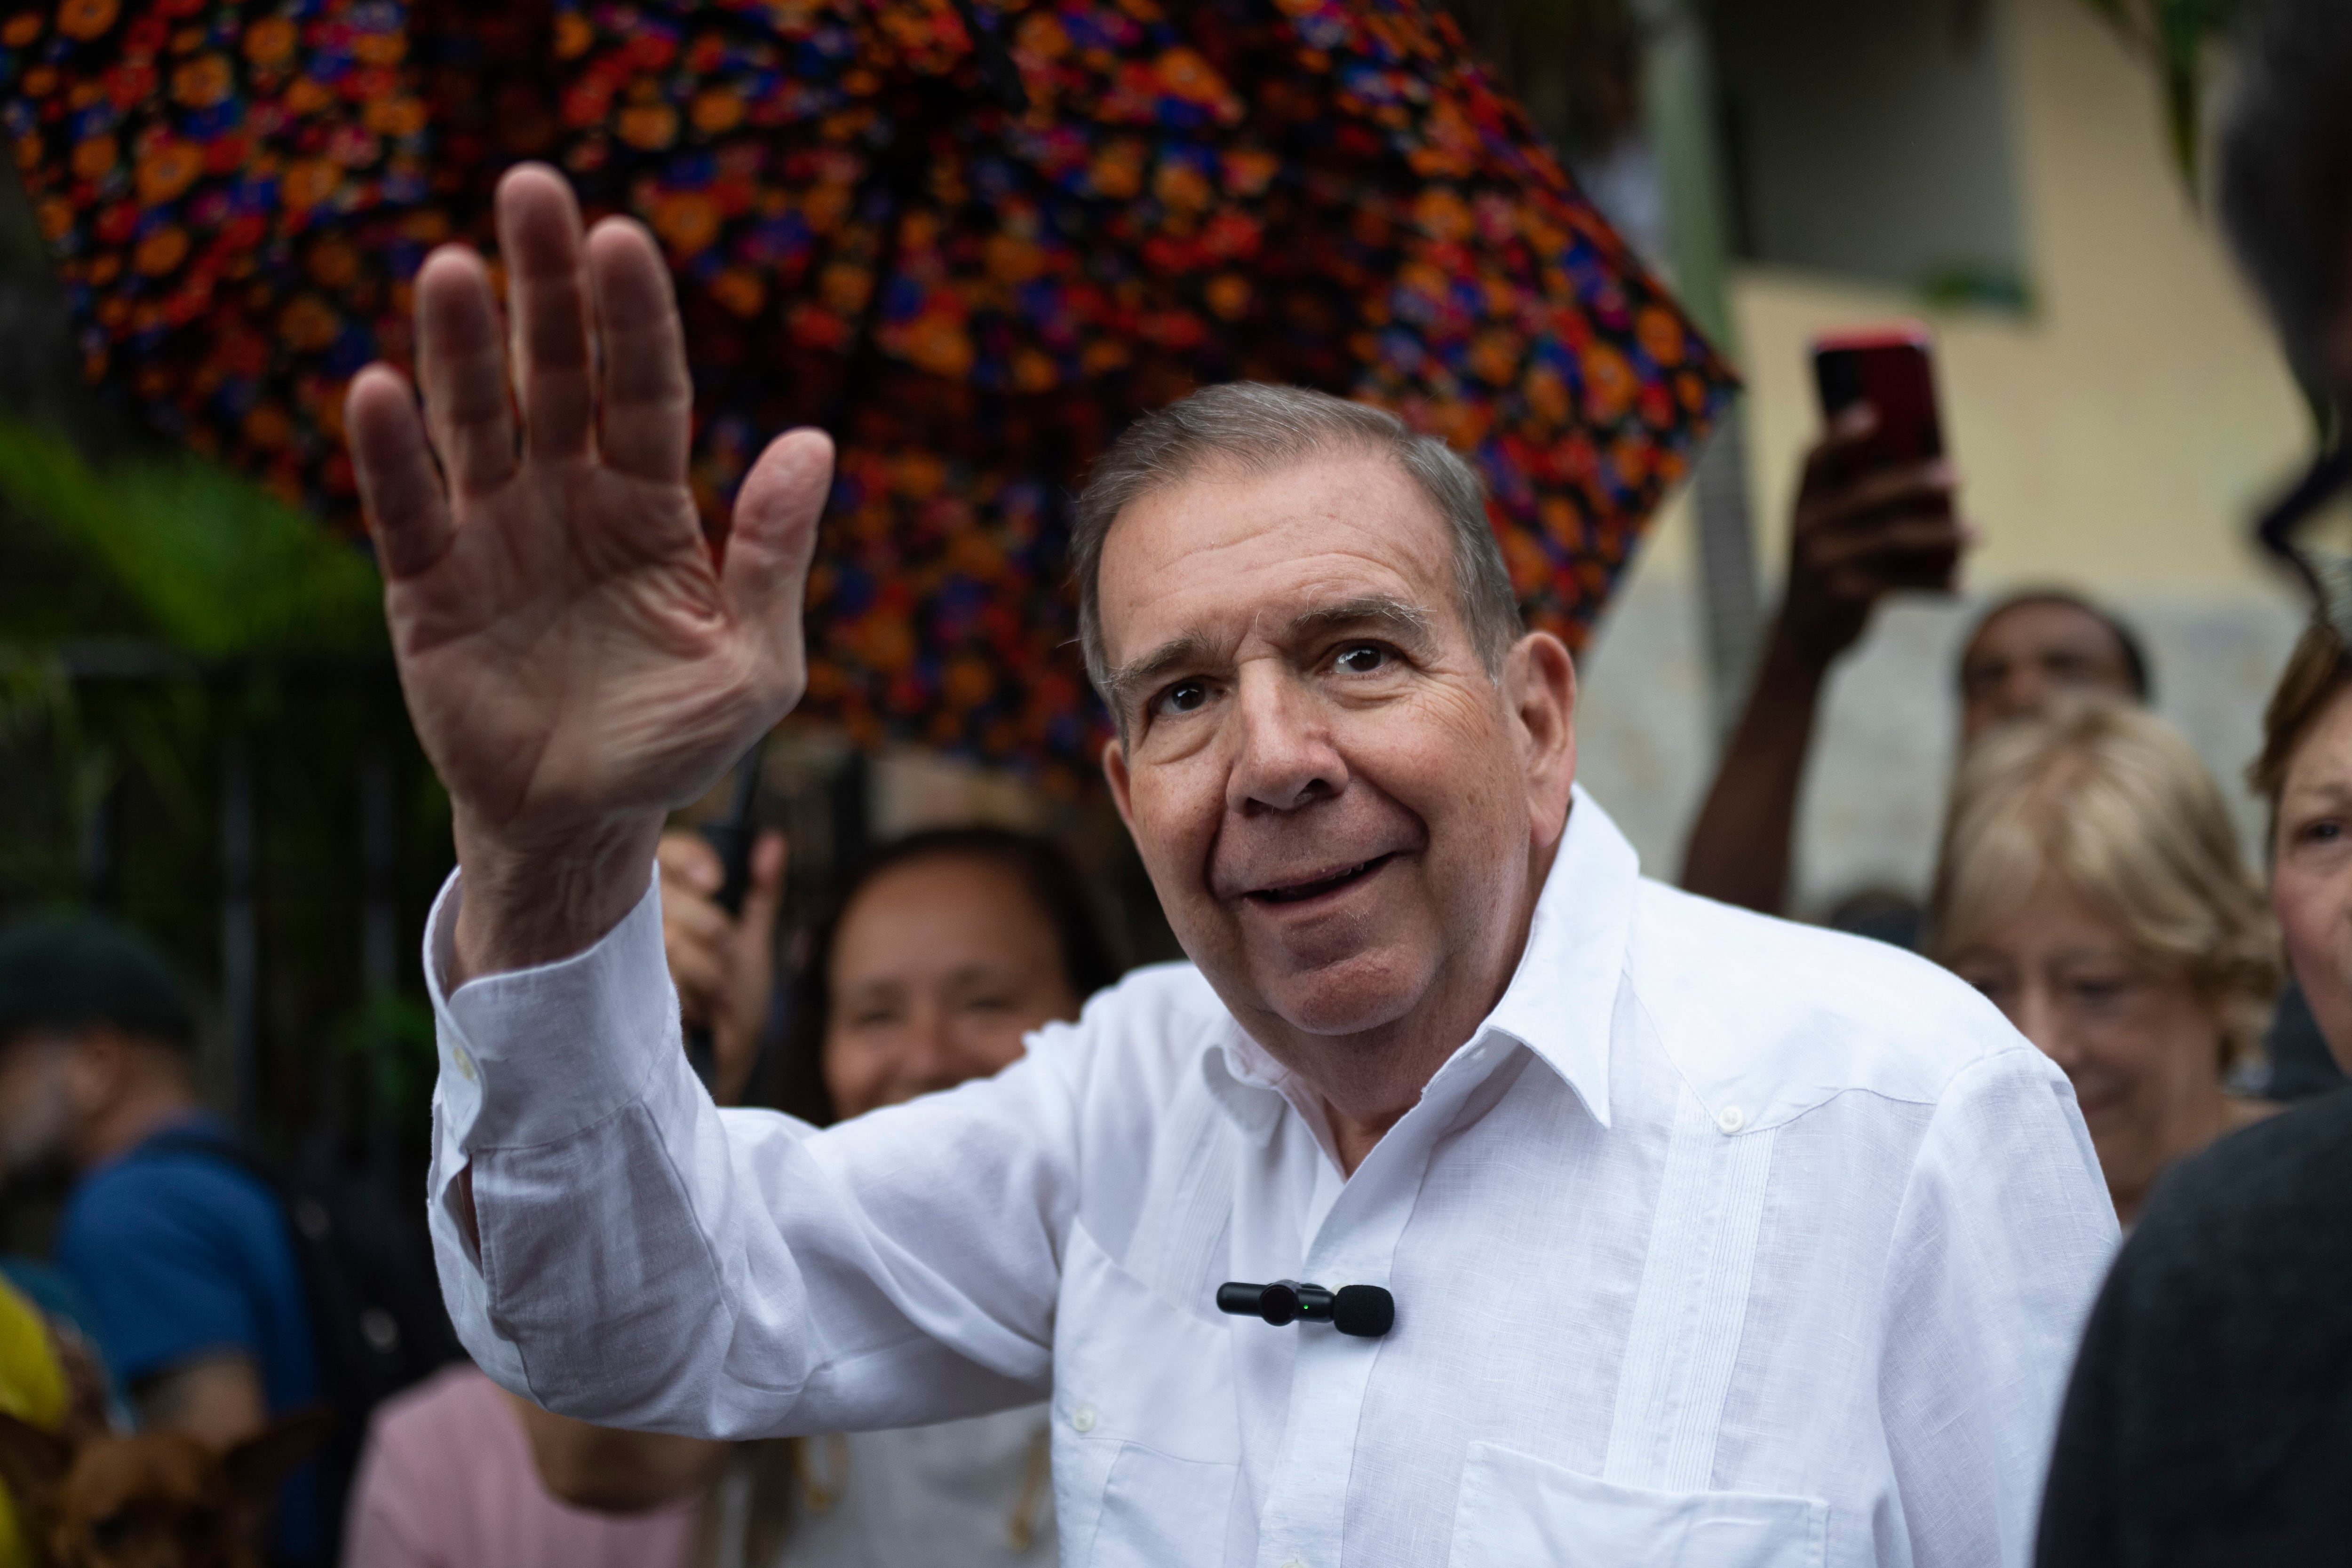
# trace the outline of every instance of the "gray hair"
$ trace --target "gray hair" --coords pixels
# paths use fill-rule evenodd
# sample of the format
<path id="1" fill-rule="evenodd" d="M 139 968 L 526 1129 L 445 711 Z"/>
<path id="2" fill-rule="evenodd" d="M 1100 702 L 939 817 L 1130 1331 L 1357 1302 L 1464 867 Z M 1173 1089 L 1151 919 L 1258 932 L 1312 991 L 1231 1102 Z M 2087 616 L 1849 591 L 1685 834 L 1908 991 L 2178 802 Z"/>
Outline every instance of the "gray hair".
<path id="1" fill-rule="evenodd" d="M 2352 6 L 2340 0 L 2271 0 L 2252 6 L 2239 40 L 2239 78 L 2221 138 L 2218 192 L 2221 214 L 2233 248 L 2269 308 L 2293 367 L 2307 387 L 2343 395 L 2345 389 L 2328 386 L 2322 349 L 2331 314 L 2347 302 L 2337 278 L 2352 233 Z"/>
<path id="2" fill-rule="evenodd" d="M 1414 433 L 1398 416 L 1376 407 L 1297 387 L 1236 381 L 1205 388 L 1134 422 L 1096 465 L 1077 502 L 1070 553 L 1078 592 L 1081 648 L 1089 677 L 1107 702 L 1111 700 L 1097 584 L 1104 543 L 1115 520 L 1129 506 L 1219 464 L 1253 475 L 1275 471 L 1319 453 L 1351 450 L 1391 458 L 1430 500 L 1449 528 L 1458 612 L 1490 677 L 1499 678 L 1505 656 L 1523 629 L 1506 564 L 1486 514 L 1485 486 L 1476 472 L 1438 437 Z"/>

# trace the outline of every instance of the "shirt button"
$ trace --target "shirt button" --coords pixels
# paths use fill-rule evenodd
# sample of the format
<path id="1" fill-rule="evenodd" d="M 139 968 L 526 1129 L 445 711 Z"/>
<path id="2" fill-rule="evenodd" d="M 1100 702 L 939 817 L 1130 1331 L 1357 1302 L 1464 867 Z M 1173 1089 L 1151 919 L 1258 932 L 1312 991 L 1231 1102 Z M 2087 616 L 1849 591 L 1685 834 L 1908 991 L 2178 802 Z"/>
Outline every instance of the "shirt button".
<path id="1" fill-rule="evenodd" d="M 471 1082 L 477 1080 L 477 1071 L 470 1054 L 461 1046 L 452 1047 L 452 1059 L 458 1073 L 465 1081 Z"/>
<path id="2" fill-rule="evenodd" d="M 1070 1422 L 1073 1428 L 1081 1435 L 1089 1433 L 1095 1428 L 1097 1419 L 1097 1410 L 1090 1405 L 1081 1404 L 1074 1408 L 1070 1416 Z"/>
<path id="3" fill-rule="evenodd" d="M 1717 1124 L 1724 1134 L 1733 1134 L 1738 1133 L 1746 1124 L 1745 1112 L 1736 1104 L 1723 1107 L 1717 1116 Z"/>

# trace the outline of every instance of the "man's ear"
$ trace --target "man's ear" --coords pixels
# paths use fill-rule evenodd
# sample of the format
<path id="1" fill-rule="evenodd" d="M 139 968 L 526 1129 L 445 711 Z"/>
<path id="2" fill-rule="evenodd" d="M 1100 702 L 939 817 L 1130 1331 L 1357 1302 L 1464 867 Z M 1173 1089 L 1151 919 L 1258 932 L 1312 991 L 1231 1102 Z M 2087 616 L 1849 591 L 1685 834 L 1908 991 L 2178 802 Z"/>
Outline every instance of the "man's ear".
<path id="1" fill-rule="evenodd" d="M 18 1502 L 39 1507 L 71 1466 L 74 1449 L 68 1439 L 0 1410 L 0 1478 Z"/>
<path id="2" fill-rule="evenodd" d="M 292 1413 L 230 1448 L 223 1457 L 232 1498 L 239 1504 L 260 1506 L 267 1503 L 280 1479 L 326 1437 L 332 1425 L 332 1415 L 324 1409 L 313 1408 Z"/>
<path id="3" fill-rule="evenodd" d="M 1116 737 L 1105 743 L 1101 761 L 1104 775 L 1123 823 L 1132 836 L 1134 829 L 1130 798 L 1130 779 L 1125 760 L 1122 742 Z"/>
<path id="4" fill-rule="evenodd" d="M 1539 631 L 1523 637 L 1510 651 L 1504 670 L 1504 696 L 1518 734 L 1533 831 L 1539 843 L 1549 844 L 1564 829 L 1576 768 L 1576 741 L 1573 721 L 1578 692 L 1572 656 L 1558 637 Z"/>

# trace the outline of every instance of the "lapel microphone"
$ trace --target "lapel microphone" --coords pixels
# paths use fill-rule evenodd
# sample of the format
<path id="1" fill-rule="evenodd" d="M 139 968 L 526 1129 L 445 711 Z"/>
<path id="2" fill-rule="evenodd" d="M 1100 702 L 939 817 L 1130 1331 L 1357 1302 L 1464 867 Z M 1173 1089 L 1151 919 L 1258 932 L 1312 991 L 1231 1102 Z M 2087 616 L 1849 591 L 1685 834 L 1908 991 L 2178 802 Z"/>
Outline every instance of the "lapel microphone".
<path id="1" fill-rule="evenodd" d="M 1280 1281 L 1265 1285 L 1231 1281 L 1220 1285 L 1216 1293 L 1216 1306 L 1227 1314 L 1258 1317 L 1271 1325 L 1283 1326 L 1296 1321 L 1328 1322 L 1340 1333 L 1357 1337 L 1384 1337 L 1394 1322 L 1394 1300 L 1387 1289 L 1365 1285 L 1344 1286 L 1336 1292 L 1320 1286 L 1291 1281 Z"/>

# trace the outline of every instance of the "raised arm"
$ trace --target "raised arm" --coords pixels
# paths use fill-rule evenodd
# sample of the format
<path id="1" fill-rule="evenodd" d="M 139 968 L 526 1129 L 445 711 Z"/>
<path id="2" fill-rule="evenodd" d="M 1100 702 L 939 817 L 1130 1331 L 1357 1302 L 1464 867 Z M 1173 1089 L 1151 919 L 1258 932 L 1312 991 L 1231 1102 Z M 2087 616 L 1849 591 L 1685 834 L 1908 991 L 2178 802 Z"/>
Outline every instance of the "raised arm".
<path id="1" fill-rule="evenodd" d="M 1861 635 L 1877 601 L 1895 589 L 1946 589 L 1969 534 L 1949 509 L 1956 479 L 1941 463 L 1854 475 L 1845 465 L 1875 426 L 1867 405 L 1843 415 L 1809 453 L 1793 513 L 1787 586 L 1748 698 L 1687 841 L 1682 883 L 1687 891 L 1767 914 L 1780 914 L 1787 900 L 1799 800 L 1822 694 L 1832 668 Z"/>
<path id="2" fill-rule="evenodd" d="M 793 431 L 768 446 L 741 486 L 730 535 L 715 549 L 705 538 L 687 481 L 692 397 L 680 323 L 665 264 L 646 231 L 628 219 L 608 218 L 585 235 L 572 191 L 551 169 L 524 164 L 508 173 L 498 190 L 498 231 L 510 290 L 512 356 L 484 260 L 467 247 L 445 246 L 428 258 L 415 283 L 422 408 L 398 371 L 373 364 L 352 382 L 347 421 L 362 492 L 386 583 L 386 605 L 400 675 L 416 732 L 451 796 L 457 856 L 466 893 L 454 931 L 449 983 L 569 956 L 613 927 L 643 893 L 665 811 L 693 799 L 796 701 L 805 683 L 801 602 L 833 454 L 821 432 Z"/>
<path id="3" fill-rule="evenodd" d="M 612 218 L 583 235 L 572 193 L 551 170 L 524 165 L 501 181 L 497 218 L 514 321 L 503 329 L 484 260 L 462 247 L 436 251 L 417 278 L 419 402 L 398 373 L 374 365 L 353 382 L 347 423 L 384 576 L 394 651 L 413 722 L 452 798 L 459 871 L 432 914 L 426 956 L 440 1047 L 429 1212 L 446 1301 L 474 1358 L 507 1388 L 583 1420 L 709 1437 L 920 1423 L 1035 1399 L 1047 1379 L 1058 1251 L 1075 1172 L 1067 1076 L 1032 1061 L 952 1097 L 820 1134 L 772 1113 L 718 1110 L 686 1064 L 653 868 L 665 811 L 700 794 L 803 691 L 802 598 L 832 456 L 824 435 L 797 431 L 772 443 L 741 486 L 728 538 L 707 543 L 686 482 L 691 397 L 680 324 L 664 263 L 641 226 Z"/>

